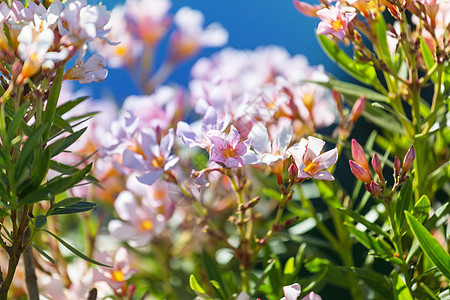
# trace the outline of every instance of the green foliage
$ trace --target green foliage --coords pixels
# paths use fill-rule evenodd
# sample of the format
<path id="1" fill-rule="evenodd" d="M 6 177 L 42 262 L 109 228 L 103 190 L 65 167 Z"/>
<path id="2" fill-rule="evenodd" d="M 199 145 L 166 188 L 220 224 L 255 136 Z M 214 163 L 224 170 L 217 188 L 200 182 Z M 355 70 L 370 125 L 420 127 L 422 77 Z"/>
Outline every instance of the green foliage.
<path id="1" fill-rule="evenodd" d="M 422 249 L 439 269 L 447 279 L 450 279 L 450 256 L 447 252 L 422 224 L 409 212 L 405 212 L 406 218 L 411 230 L 418 241 Z"/>

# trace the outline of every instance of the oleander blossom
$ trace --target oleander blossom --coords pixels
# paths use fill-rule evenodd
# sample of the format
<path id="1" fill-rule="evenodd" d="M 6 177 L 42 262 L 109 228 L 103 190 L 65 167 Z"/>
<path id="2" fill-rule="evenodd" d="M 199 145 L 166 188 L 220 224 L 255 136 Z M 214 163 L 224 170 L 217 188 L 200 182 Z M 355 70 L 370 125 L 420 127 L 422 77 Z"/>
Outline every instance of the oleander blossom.
<path id="1" fill-rule="evenodd" d="M 188 7 L 183 7 L 174 15 L 174 22 L 178 29 L 172 34 L 170 50 L 171 50 L 171 59 L 175 61 L 183 60 L 197 53 L 201 48 L 208 47 L 220 47 L 226 44 L 228 40 L 228 32 L 218 23 L 213 23 L 203 29 L 204 17 L 200 11 L 192 9 Z"/>
<path id="2" fill-rule="evenodd" d="M 201 126 L 201 130 L 196 130 L 190 125 L 183 121 L 178 122 L 177 127 L 176 135 L 182 140 L 184 144 L 190 148 L 194 147 L 198 147 L 209 150 L 211 146 L 211 141 L 208 137 L 208 132 L 212 131 L 219 132 L 223 132 L 228 126 L 230 122 L 231 118 L 227 113 L 223 119 L 219 119 L 215 109 L 213 107 L 209 107 L 206 112 L 203 118 Z"/>
<path id="3" fill-rule="evenodd" d="M 238 130 L 232 125 L 228 134 L 217 131 L 210 131 L 209 139 L 210 139 L 212 146 L 210 150 L 210 161 L 224 164 L 228 168 L 242 167 L 243 165 L 255 163 L 257 161 L 256 154 L 250 150 L 251 139 L 247 139 L 241 142 L 241 136 Z"/>
<path id="4" fill-rule="evenodd" d="M 293 130 L 292 126 L 288 121 L 279 126 L 274 134 L 273 142 L 270 142 L 269 135 L 266 128 L 263 124 L 259 123 L 254 126 L 253 127 L 249 134 L 252 141 L 252 146 L 255 151 L 258 158 L 258 162 L 270 166 L 271 170 L 280 178 L 283 170 L 283 162 L 291 155 L 287 150 L 293 135 Z"/>
<path id="5" fill-rule="evenodd" d="M 106 267 L 100 266 L 94 270 L 93 278 L 94 282 L 99 282 L 104 281 L 108 283 L 114 290 L 121 288 L 126 281 L 138 271 L 130 266 L 131 261 L 131 257 L 126 248 L 122 247 L 117 250 L 117 251 L 113 259 L 108 252 L 104 251 L 98 253 L 94 255 L 94 259 L 112 267 Z"/>
<path id="6" fill-rule="evenodd" d="M 311 136 L 307 139 L 302 138 L 300 142 L 288 149 L 289 152 L 292 156 L 298 169 L 298 178 L 301 179 L 314 178 L 314 179 L 331 181 L 335 179 L 330 173 L 324 170 L 336 163 L 338 155 L 337 147 L 321 154 L 320 154 L 325 144 L 325 142 L 317 138 Z"/>
<path id="7" fill-rule="evenodd" d="M 154 236 L 159 234 L 165 225 L 166 219 L 163 214 L 158 214 L 154 204 L 155 200 L 148 197 L 142 197 L 139 205 L 137 197 L 131 192 L 127 190 L 121 192 L 114 202 L 114 208 L 121 220 L 113 219 L 108 224 L 108 229 L 113 237 L 121 241 L 127 241 L 132 247 L 140 247 L 148 244 Z"/>
<path id="8" fill-rule="evenodd" d="M 163 136 L 159 144 L 157 139 L 156 132 L 152 130 L 141 130 L 139 133 L 138 142 L 135 147 L 126 149 L 123 154 L 123 165 L 140 173 L 141 175 L 137 177 L 138 181 L 145 184 L 150 185 L 154 183 L 163 173 L 169 170 L 176 165 L 178 161 L 178 157 L 170 154 L 174 141 L 174 133 L 173 129 L 170 129 L 167 135 Z"/>
<path id="9" fill-rule="evenodd" d="M 357 14 L 353 9 L 349 7 L 343 8 L 341 2 L 337 1 L 335 6 L 330 6 L 317 11 L 317 15 L 320 17 L 321 21 L 318 26 L 317 34 L 331 34 L 341 40 L 344 40 L 349 23 L 355 18 Z"/>
<path id="10" fill-rule="evenodd" d="M 284 286 L 283 289 L 284 297 L 279 300 L 297 300 L 301 293 L 301 287 L 298 283 L 294 283 L 294 284 L 288 286 Z M 313 292 L 311 292 L 306 296 L 301 299 L 304 300 L 322 300 L 322 298 L 318 295 Z"/>

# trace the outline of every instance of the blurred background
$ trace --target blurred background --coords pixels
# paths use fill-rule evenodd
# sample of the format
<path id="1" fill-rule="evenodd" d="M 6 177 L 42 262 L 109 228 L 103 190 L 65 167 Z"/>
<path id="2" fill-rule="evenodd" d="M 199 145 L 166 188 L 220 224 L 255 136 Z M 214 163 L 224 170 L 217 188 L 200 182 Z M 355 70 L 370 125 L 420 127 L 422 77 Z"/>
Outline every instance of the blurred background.
<path id="1" fill-rule="evenodd" d="M 316 39 L 315 32 L 319 19 L 305 17 L 296 10 L 291 0 L 228 0 L 224 1 L 214 0 L 172 0 L 172 6 L 170 11 L 172 15 L 181 7 L 186 6 L 202 11 L 205 17 L 205 25 L 215 22 L 220 22 L 229 33 L 229 41 L 226 47 L 232 47 L 238 49 L 254 49 L 259 46 L 272 45 L 278 45 L 283 47 L 292 55 L 301 54 L 307 57 L 311 65 L 323 65 L 326 71 L 343 80 L 350 80 L 348 76 L 336 66 L 332 62 L 321 49 Z M 83 89 L 88 88 L 95 98 L 104 97 L 112 97 L 120 104 L 128 95 L 141 93 L 132 81 L 126 70 L 109 68 L 109 76 L 101 83 L 95 83 L 88 85 L 83 85 Z M 190 70 L 195 61 L 202 56 L 208 56 L 221 49 L 215 48 L 209 48 L 203 50 L 196 56 L 181 64 L 165 83 L 177 83 L 186 87 L 190 79 Z M 156 55 L 156 66 L 161 63 L 166 54 L 168 41 L 167 36 L 158 47 Z M 103 3 L 110 10 L 116 5 L 123 4 L 125 0 L 110 0 Z M 92 3 L 99 2 L 91 0 Z M 317 1 L 306 1 L 312 3 Z"/>

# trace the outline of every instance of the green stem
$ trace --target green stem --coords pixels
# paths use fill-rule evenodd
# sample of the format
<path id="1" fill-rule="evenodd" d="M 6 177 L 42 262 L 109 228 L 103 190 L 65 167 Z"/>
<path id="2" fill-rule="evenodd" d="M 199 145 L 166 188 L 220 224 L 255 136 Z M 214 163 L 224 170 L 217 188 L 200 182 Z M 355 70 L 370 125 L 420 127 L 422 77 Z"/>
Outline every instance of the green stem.
<path id="1" fill-rule="evenodd" d="M 246 236 L 245 219 L 245 210 L 242 209 L 244 205 L 243 190 L 239 185 L 234 178 L 234 175 L 230 169 L 227 175 L 229 177 L 233 187 L 238 197 L 238 201 L 239 205 L 238 209 L 239 217 L 238 226 L 240 234 L 241 241 L 240 246 L 241 244 L 241 251 L 239 259 L 240 266 L 240 270 L 241 278 L 243 283 L 242 290 L 249 293 L 250 287 L 249 279 L 247 275 L 247 270 L 249 263 L 251 257 L 248 252 L 249 241 Z"/>

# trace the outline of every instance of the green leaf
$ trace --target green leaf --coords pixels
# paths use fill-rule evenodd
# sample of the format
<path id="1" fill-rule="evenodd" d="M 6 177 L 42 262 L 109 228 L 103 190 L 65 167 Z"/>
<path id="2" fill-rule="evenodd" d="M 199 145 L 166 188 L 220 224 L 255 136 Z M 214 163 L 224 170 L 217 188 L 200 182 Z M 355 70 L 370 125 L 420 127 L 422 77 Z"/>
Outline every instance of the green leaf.
<path id="1" fill-rule="evenodd" d="M 9 212 L 2 208 L 0 208 L 0 218 L 4 218 L 9 216 L 10 214 Z"/>
<path id="2" fill-rule="evenodd" d="M 50 145 L 47 147 L 50 149 L 51 157 L 53 157 L 57 155 L 65 150 L 71 145 L 78 140 L 81 135 L 87 130 L 87 127 L 73 133 L 66 137 L 60 139 L 54 142 Z"/>
<path id="3" fill-rule="evenodd" d="M 60 116 L 63 116 L 64 114 L 72 109 L 90 97 L 88 96 L 84 96 L 66 102 L 62 104 L 56 108 L 56 114 Z"/>
<path id="4" fill-rule="evenodd" d="M 414 235 L 417 239 L 422 249 L 430 258 L 433 262 L 444 275 L 448 279 L 450 279 L 450 256 L 446 251 L 439 243 L 421 223 L 415 219 L 411 213 L 405 211 L 406 218 L 409 225 Z"/>
<path id="5" fill-rule="evenodd" d="M 281 201 L 281 197 L 280 193 L 270 188 L 263 188 L 262 190 L 263 194 L 272 199 L 274 199 L 278 201 Z"/>
<path id="6" fill-rule="evenodd" d="M 213 280 L 217 282 L 220 288 L 220 290 L 218 287 L 219 293 L 221 290 L 224 294 L 224 299 L 226 299 L 230 298 L 228 290 L 221 276 L 220 272 L 217 267 L 217 264 L 209 254 L 203 249 L 202 254 L 202 258 L 205 269 L 208 276 L 209 280 Z"/>
<path id="7" fill-rule="evenodd" d="M 55 264 L 55 262 L 52 257 L 51 257 L 45 252 L 41 249 L 33 242 L 32 241 L 31 246 L 36 250 L 43 256 L 53 264 Z"/>
<path id="8" fill-rule="evenodd" d="M 433 66 L 435 63 L 435 59 L 434 61 L 433 55 L 430 49 L 424 40 L 422 36 L 420 36 L 420 45 L 422 56 L 426 65 L 428 70 L 430 70 Z M 437 81 L 437 78 L 436 71 L 431 75 L 431 79 L 435 82 Z"/>
<path id="9" fill-rule="evenodd" d="M 378 14 L 378 16 L 375 23 L 375 28 L 377 36 L 377 42 L 378 42 L 380 46 L 379 48 L 382 53 L 381 57 L 383 60 L 387 65 L 389 67 L 394 70 L 388 45 L 387 40 L 387 29 L 385 20 L 383 14 Z"/>
<path id="10" fill-rule="evenodd" d="M 355 61 L 351 58 L 343 51 L 331 40 L 324 35 L 317 35 L 319 42 L 323 48 L 330 58 L 334 61 L 345 71 L 356 79 L 371 86 L 373 86 L 378 89 L 383 89 L 383 88 L 377 77 L 376 71 L 373 66 L 368 63 L 363 64 Z"/>
<path id="11" fill-rule="evenodd" d="M 360 223 L 373 232 L 377 234 L 386 237 L 387 239 L 391 239 L 390 238 L 389 234 L 384 231 L 380 226 L 366 219 L 361 215 L 358 213 L 354 211 L 343 208 L 340 208 L 339 211 L 344 214 L 350 217 L 355 221 Z"/>
<path id="12" fill-rule="evenodd" d="M 387 259 L 393 256 L 394 251 L 390 245 L 383 240 L 378 238 L 374 238 L 373 236 L 369 235 L 365 232 L 359 231 L 356 227 L 351 224 L 345 222 L 344 224 L 355 238 L 369 250 L 374 250 L 377 255 L 383 259 Z"/>
<path id="13" fill-rule="evenodd" d="M 27 100 L 19 109 L 14 115 L 14 117 L 8 127 L 8 131 L 7 133 L 8 137 L 8 141 L 11 141 L 14 137 L 15 136 L 20 124 L 24 121 L 23 119 L 27 108 L 29 104 Z"/>
<path id="14" fill-rule="evenodd" d="M 256 285 L 254 289 L 254 291 L 259 291 L 259 290 L 261 286 L 264 282 L 264 281 L 267 277 L 271 270 L 275 265 L 275 261 L 273 259 L 264 269 L 264 270 Z"/>
<path id="15" fill-rule="evenodd" d="M 40 147 L 39 143 L 40 143 L 42 136 L 49 126 L 45 124 L 34 130 L 25 143 L 18 157 L 15 165 L 14 176 L 16 182 L 20 180 L 18 179 L 23 176 L 23 172 L 26 165 L 29 160 L 31 160 L 31 156 L 33 155 L 33 151 L 38 147 Z"/>
<path id="16" fill-rule="evenodd" d="M 54 196 L 61 193 L 66 191 L 74 186 L 85 178 L 87 174 L 93 168 L 91 163 L 84 168 L 73 174 L 65 177 L 57 177 L 53 179 L 43 186 L 42 186 L 37 190 L 26 195 L 18 201 L 22 204 L 29 204 L 37 202 L 42 200 L 49 199 L 50 195 Z"/>
<path id="17" fill-rule="evenodd" d="M 336 195 L 336 194 L 330 186 L 327 185 L 329 184 L 319 180 L 315 182 L 318 190 L 319 190 L 322 200 L 328 204 L 328 206 L 335 208 L 338 208 L 342 207 L 342 203 Z"/>
<path id="18" fill-rule="evenodd" d="M 340 269 L 339 269 L 327 259 L 317 257 L 310 260 L 305 263 L 305 267 L 309 272 L 314 273 L 320 273 L 326 271 L 325 277 L 329 283 L 341 287 L 345 288 L 349 287 L 347 279 L 344 275 Z"/>
<path id="19" fill-rule="evenodd" d="M 363 280 L 367 285 L 369 287 L 381 296 L 382 298 L 387 300 L 394 299 L 394 296 L 392 292 L 392 284 L 388 277 L 369 269 L 365 268 L 349 267 L 351 268 L 345 267 L 337 267 L 340 269 L 352 272 L 356 274 L 358 279 Z"/>
<path id="20" fill-rule="evenodd" d="M 59 131 L 59 129 L 73 133 L 73 131 L 72 127 L 69 122 L 68 122 L 61 117 L 60 115 L 56 114 L 55 113 L 54 122 L 54 126 L 51 131 L 51 134 L 55 134 L 54 133 Z"/>
<path id="21" fill-rule="evenodd" d="M 422 223 L 428 218 L 431 206 L 430 200 L 428 199 L 427 195 L 424 194 L 415 205 L 412 211 L 412 215 Z"/>
<path id="22" fill-rule="evenodd" d="M 64 72 L 64 64 L 56 71 L 56 75 L 54 80 L 51 86 L 48 99 L 46 105 L 46 107 L 43 118 L 43 124 L 52 124 L 55 116 L 57 104 L 59 98 Z M 49 133 L 50 127 L 48 127 L 46 132 L 43 138 L 47 139 Z"/>
<path id="23" fill-rule="evenodd" d="M 54 204 L 51 209 L 53 209 L 61 207 L 67 207 L 76 204 L 82 200 L 82 198 L 78 197 L 71 197 L 67 198 L 55 203 Z"/>
<path id="24" fill-rule="evenodd" d="M 403 228 L 404 222 L 404 213 L 403 213 L 405 210 L 410 211 L 413 207 L 414 203 L 412 191 L 412 181 L 410 178 L 402 187 L 400 193 L 399 193 L 397 198 L 394 203 L 395 203 L 395 206 L 396 212 L 395 216 L 397 220 L 393 226 L 398 226 L 396 227 L 400 229 Z"/>
<path id="25" fill-rule="evenodd" d="M 17 188 L 17 194 L 21 197 L 33 191 L 39 187 L 46 176 L 48 172 L 50 161 L 50 153 L 48 149 L 44 149 L 46 150 L 42 151 L 37 163 L 33 168 L 31 175 L 30 173 L 30 178 Z"/>
<path id="26" fill-rule="evenodd" d="M 397 300 L 414 300 L 408 288 L 403 280 L 397 272 L 392 272 L 391 274 L 393 281 L 394 295 L 394 299 Z"/>
<path id="27" fill-rule="evenodd" d="M 49 231 L 45 229 L 42 229 L 42 231 L 44 231 L 50 234 L 69 250 L 77 256 L 87 261 L 96 265 L 112 268 L 113 267 L 99 262 L 89 257 L 82 253 L 78 250 L 69 244 L 61 238 Z"/>
<path id="28" fill-rule="evenodd" d="M 47 217 L 44 215 L 38 215 L 37 217 L 36 215 L 35 222 L 35 227 L 38 229 L 44 227 L 47 222 Z"/>
<path id="29" fill-rule="evenodd" d="M 290 257 L 286 262 L 283 273 L 285 275 L 289 275 L 294 273 L 295 269 L 295 259 L 294 257 Z"/>
<path id="30" fill-rule="evenodd" d="M 275 262 L 274 266 L 270 270 L 268 274 L 269 278 L 270 285 L 272 289 L 272 290 L 275 294 L 279 291 L 281 291 L 282 287 L 281 276 L 282 278 L 281 269 L 281 264 L 278 258 L 276 256 L 273 258 Z"/>
<path id="31" fill-rule="evenodd" d="M 337 91 L 345 95 L 354 97 L 356 99 L 362 96 L 360 95 L 365 95 L 366 99 L 371 100 L 377 102 L 390 103 L 390 98 L 379 93 L 375 91 L 355 84 L 345 82 L 332 78 L 327 81 L 306 81 L 308 82 L 312 82 Z"/>
<path id="32" fill-rule="evenodd" d="M 189 279 L 189 283 L 191 288 L 198 296 L 202 297 L 209 297 L 206 292 L 200 285 L 193 274 L 191 274 Z"/>
<path id="33" fill-rule="evenodd" d="M 84 212 L 91 210 L 96 206 L 96 203 L 89 202 L 85 201 L 79 201 L 78 203 L 71 205 L 63 207 L 58 207 L 52 210 L 49 214 L 50 215 L 55 215 L 72 214 Z"/>

